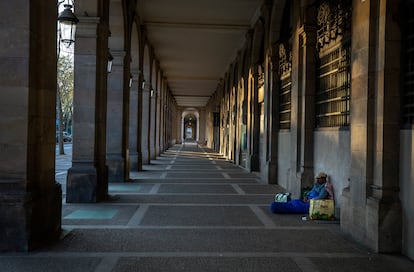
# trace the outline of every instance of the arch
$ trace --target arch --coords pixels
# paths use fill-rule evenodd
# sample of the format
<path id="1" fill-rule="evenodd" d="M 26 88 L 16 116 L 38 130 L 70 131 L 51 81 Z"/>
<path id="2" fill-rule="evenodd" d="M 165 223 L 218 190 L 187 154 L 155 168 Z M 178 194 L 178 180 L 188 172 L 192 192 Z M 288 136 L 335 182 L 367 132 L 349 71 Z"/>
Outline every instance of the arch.
<path id="1" fill-rule="evenodd" d="M 182 111 L 181 120 L 181 135 L 182 141 L 183 143 L 186 138 L 185 136 L 186 122 L 186 116 L 190 122 L 190 117 L 195 117 L 196 119 L 196 127 L 195 132 L 193 129 L 193 136 L 195 133 L 195 139 L 198 143 L 199 139 L 199 135 L 200 117 L 199 111 L 195 108 L 187 108 Z"/>

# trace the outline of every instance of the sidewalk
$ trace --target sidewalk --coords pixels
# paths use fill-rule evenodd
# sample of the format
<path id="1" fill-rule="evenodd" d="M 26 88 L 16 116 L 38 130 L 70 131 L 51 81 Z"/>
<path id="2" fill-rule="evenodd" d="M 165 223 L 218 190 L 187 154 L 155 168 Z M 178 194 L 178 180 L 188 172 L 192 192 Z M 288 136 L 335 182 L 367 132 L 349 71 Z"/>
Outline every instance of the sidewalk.
<path id="1" fill-rule="evenodd" d="M 28 253 L 0 253 L 0 271 L 27 271 L 36 272 L 59 271 L 78 272 L 159 271 L 230 271 L 245 272 L 260 271 L 376 271 L 414 271 L 414 262 L 400 256 L 375 254 L 346 238 L 341 232 L 338 224 L 332 224 L 302 220 L 302 215 L 277 215 L 270 213 L 268 207 L 276 193 L 282 190 L 279 186 L 261 184 L 255 174 L 248 173 L 207 149 L 187 143 L 185 147 L 177 145 L 170 149 L 150 165 L 145 166 L 145 171 L 131 173 L 132 183 L 111 183 L 108 190 L 113 197 L 111 201 L 93 204 L 64 204 L 62 212 L 62 226 L 64 230 L 61 240 L 54 245 Z M 65 182 L 65 169 L 70 167 L 70 154 L 57 157 L 56 181 Z"/>

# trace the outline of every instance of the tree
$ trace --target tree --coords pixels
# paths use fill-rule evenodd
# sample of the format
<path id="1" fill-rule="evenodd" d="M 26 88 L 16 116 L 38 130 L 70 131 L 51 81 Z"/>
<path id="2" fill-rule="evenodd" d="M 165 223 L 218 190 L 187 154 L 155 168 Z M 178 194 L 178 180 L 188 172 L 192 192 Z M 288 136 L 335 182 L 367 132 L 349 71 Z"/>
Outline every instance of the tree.
<path id="1" fill-rule="evenodd" d="M 73 92 L 74 84 L 73 61 L 73 55 L 63 54 L 59 56 L 57 68 L 57 84 L 58 88 L 57 95 L 57 101 L 56 105 L 58 120 L 59 120 L 58 125 L 59 154 L 63 155 L 64 153 L 63 131 L 68 131 L 71 127 L 72 123 L 73 107 Z"/>

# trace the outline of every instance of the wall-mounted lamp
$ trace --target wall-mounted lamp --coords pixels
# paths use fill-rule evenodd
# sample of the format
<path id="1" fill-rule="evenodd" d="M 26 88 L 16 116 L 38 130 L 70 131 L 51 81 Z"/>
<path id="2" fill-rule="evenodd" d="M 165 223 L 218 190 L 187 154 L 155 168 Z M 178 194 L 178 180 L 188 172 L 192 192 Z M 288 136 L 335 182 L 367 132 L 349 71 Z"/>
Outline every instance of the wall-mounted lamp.
<path id="1" fill-rule="evenodd" d="M 130 75 L 129 86 L 131 89 L 133 81 L 133 77 L 134 76 Z"/>
<path id="2" fill-rule="evenodd" d="M 114 58 L 111 53 L 108 47 L 108 56 L 107 71 L 109 73 L 111 73 L 113 61 Z"/>
<path id="3" fill-rule="evenodd" d="M 155 93 L 154 89 L 151 89 L 150 94 L 151 98 L 152 97 L 156 94 Z"/>
<path id="4" fill-rule="evenodd" d="M 144 79 L 142 82 L 142 89 L 146 88 L 145 87 L 146 81 Z"/>
<path id="5" fill-rule="evenodd" d="M 64 10 L 59 14 L 57 19 L 60 24 L 61 34 L 60 41 L 66 45 L 66 47 L 70 47 L 75 41 L 76 24 L 79 22 L 78 18 L 76 17 L 72 11 L 72 5 L 69 4 L 69 0 L 67 0 L 68 4 L 64 4 Z"/>

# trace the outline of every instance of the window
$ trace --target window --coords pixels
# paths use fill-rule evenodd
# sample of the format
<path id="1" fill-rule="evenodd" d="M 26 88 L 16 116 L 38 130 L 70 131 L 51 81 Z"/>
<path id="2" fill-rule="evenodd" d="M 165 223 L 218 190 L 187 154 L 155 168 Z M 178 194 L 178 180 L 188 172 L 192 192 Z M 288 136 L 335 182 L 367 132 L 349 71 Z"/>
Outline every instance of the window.
<path id="1" fill-rule="evenodd" d="M 345 45 L 337 48 L 331 52 L 321 57 L 319 61 L 318 76 L 318 83 L 316 97 L 316 127 L 340 127 L 349 126 L 350 92 L 350 45 Z"/>
<path id="2" fill-rule="evenodd" d="M 317 85 L 315 101 L 316 127 L 347 127 L 350 123 L 350 69 L 350 53 L 351 49 L 350 34 L 351 10 L 351 1 L 325 1 L 318 7 L 318 16 L 317 47 L 319 55 L 317 74 Z"/>
<path id="3" fill-rule="evenodd" d="M 280 76 L 279 80 L 280 84 L 279 103 L 279 129 L 290 129 L 291 117 L 291 88 L 292 82 L 291 78 L 292 67 L 291 63 L 292 57 L 291 50 L 286 50 L 285 45 L 281 44 L 279 47 L 279 76 Z"/>

